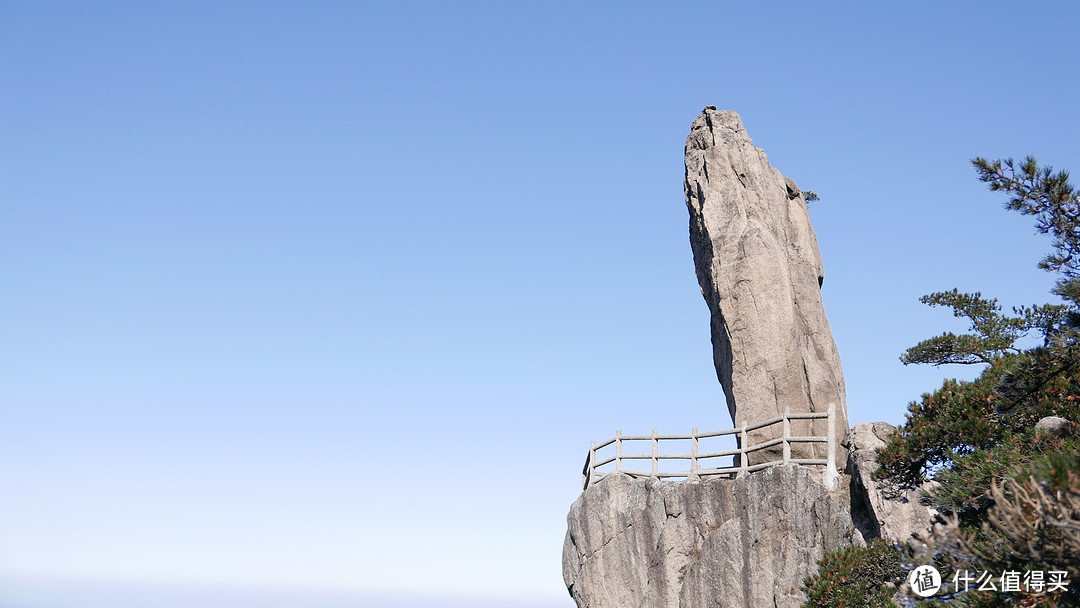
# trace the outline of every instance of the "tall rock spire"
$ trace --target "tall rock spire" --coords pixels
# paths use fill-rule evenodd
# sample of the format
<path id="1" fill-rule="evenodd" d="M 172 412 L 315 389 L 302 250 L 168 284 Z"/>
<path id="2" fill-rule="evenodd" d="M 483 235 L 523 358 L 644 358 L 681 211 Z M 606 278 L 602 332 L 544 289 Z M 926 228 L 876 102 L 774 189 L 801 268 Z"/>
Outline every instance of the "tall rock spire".
<path id="1" fill-rule="evenodd" d="M 754 424 L 782 415 L 788 406 L 792 413 L 825 412 L 829 403 L 836 403 L 836 437 L 843 437 L 848 428 L 844 379 L 839 356 L 824 310 L 820 291 L 824 276 L 820 254 L 803 193 L 795 184 L 770 165 L 764 152 L 754 146 L 736 112 L 720 111 L 709 105 L 694 121 L 685 148 L 685 195 L 690 217 L 690 237 L 698 281 L 710 310 L 714 363 L 734 424 Z M 827 430 L 822 420 L 792 422 L 792 436 L 826 436 Z M 824 457 L 825 444 L 794 444 L 793 458 Z M 778 424 L 750 434 L 751 446 L 779 436 L 783 430 Z M 750 461 L 772 460 L 775 455 L 760 454 Z M 837 462 L 843 462 L 846 453 L 837 453 Z"/>

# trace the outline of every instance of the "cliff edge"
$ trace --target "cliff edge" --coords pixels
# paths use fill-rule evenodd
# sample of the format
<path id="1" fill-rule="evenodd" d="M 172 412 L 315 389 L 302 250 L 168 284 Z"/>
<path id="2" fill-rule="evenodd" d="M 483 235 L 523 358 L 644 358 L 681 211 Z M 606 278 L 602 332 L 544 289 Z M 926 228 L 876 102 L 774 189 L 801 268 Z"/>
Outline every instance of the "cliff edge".
<path id="1" fill-rule="evenodd" d="M 563 579 L 578 608 L 798 608 L 807 599 L 800 588 L 806 577 L 817 572 L 817 563 L 825 553 L 880 537 L 901 542 L 929 528 L 936 512 L 918 503 L 916 490 L 897 493 L 872 480 L 877 453 L 895 427 L 880 422 L 856 425 L 846 436 L 848 472 L 833 491 L 825 488 L 819 471 L 795 464 L 779 465 L 735 478 L 717 477 L 674 482 L 615 473 L 588 487 L 571 506 L 563 550 Z"/>
<path id="2" fill-rule="evenodd" d="M 799 589 L 804 578 L 816 571 L 816 563 L 826 552 L 863 540 L 851 521 L 846 478 L 837 491 L 828 491 L 805 467 L 783 464 L 735 479 L 721 478 L 674 483 L 615 474 L 587 488 L 571 507 L 563 553 L 563 579 L 579 608 L 739 608 L 767 606 L 798 608 L 806 598 Z"/>

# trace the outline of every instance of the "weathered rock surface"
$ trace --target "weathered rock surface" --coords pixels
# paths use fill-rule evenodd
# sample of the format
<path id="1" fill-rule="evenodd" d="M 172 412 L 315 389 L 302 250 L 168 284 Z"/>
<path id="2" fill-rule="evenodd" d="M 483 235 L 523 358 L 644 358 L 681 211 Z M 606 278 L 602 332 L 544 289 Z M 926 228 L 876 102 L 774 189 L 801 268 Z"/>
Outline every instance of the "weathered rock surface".
<path id="1" fill-rule="evenodd" d="M 851 491 L 852 515 L 855 525 L 866 540 L 878 537 L 905 542 L 914 534 L 929 530 L 935 511 L 918 503 L 918 490 L 900 490 L 889 487 L 873 479 L 872 475 L 879 467 L 876 457 L 891 435 L 896 432 L 896 427 L 886 422 L 856 424 L 841 443 L 850 449 L 847 464 L 847 471 L 851 477 Z"/>
<path id="2" fill-rule="evenodd" d="M 797 608 L 806 599 L 799 588 L 806 576 L 816 572 L 817 562 L 824 553 L 862 540 L 852 524 L 846 482 L 836 491 L 829 491 L 804 467 L 783 464 L 735 479 L 717 478 L 676 483 L 616 474 L 589 487 L 571 507 L 563 553 L 563 579 L 579 608 L 735 608 L 760 607 Z"/>
<path id="3" fill-rule="evenodd" d="M 1049 416 L 1041 419 L 1036 423 L 1034 428 L 1037 434 L 1047 434 L 1059 437 L 1067 437 L 1073 434 L 1076 429 L 1076 425 L 1070 421 L 1062 417 L 1056 416 Z"/>
<path id="4" fill-rule="evenodd" d="M 845 385 L 839 357 L 821 299 L 822 262 L 804 197 L 796 184 L 770 165 L 765 153 L 754 146 L 736 112 L 718 111 L 710 105 L 695 120 L 685 146 L 685 194 L 690 216 L 690 236 L 699 284 L 712 316 L 711 327 L 715 366 L 734 424 L 752 424 L 781 415 L 787 405 L 793 413 L 824 412 L 830 402 L 837 404 L 836 437 L 843 437 L 847 429 Z M 825 436 L 824 423 L 818 420 L 793 423 L 793 434 Z M 821 444 L 796 444 L 793 457 L 822 458 L 825 447 Z M 782 431 L 777 424 L 751 434 L 749 441 L 753 445 L 778 437 Z M 762 454 L 751 462 L 775 459 L 776 454 Z M 847 454 L 837 445 L 837 461 L 842 463 Z"/>

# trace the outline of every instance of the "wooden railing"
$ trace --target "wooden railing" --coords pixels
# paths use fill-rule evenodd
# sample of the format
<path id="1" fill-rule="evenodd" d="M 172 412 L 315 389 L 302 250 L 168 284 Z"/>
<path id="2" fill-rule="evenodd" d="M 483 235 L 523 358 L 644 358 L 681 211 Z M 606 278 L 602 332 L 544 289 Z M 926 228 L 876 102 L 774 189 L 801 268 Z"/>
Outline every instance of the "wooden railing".
<path id="1" fill-rule="evenodd" d="M 619 473 L 640 477 L 667 478 L 681 478 L 720 475 L 736 476 L 781 464 L 789 463 L 824 466 L 826 485 L 832 485 L 836 475 L 835 456 L 836 441 L 835 420 L 835 405 L 830 402 L 827 412 L 792 414 L 786 407 L 784 415 L 751 425 L 745 423 L 739 428 L 699 433 L 696 427 L 687 435 L 660 434 L 654 428 L 651 435 L 623 436 L 619 430 L 613 438 L 600 443 L 592 442 L 583 471 L 585 488 L 608 475 Z M 791 431 L 791 420 L 826 419 L 827 437 L 809 436 L 792 436 Z M 828 457 L 821 459 L 791 458 L 792 443 L 826 443 Z M 699 440 L 737 434 L 739 447 L 735 449 L 706 452 L 699 452 Z M 781 437 L 750 446 L 748 442 L 748 432 L 777 424 L 783 424 L 783 432 Z M 749 465 L 749 454 L 782 444 L 782 457 L 775 460 Z M 690 440 L 690 454 L 665 454 L 660 451 L 660 441 Z M 651 441 L 651 454 L 627 454 L 622 451 L 624 441 Z M 689 460 L 689 468 L 681 471 L 661 472 L 659 465 L 660 460 Z M 701 468 L 701 460 L 733 456 L 732 466 Z M 651 472 L 624 469 L 625 460 L 650 460 Z M 599 460 L 596 453 L 614 444 L 615 452 L 613 456 Z M 615 469 L 602 473 L 597 469 L 613 463 Z"/>

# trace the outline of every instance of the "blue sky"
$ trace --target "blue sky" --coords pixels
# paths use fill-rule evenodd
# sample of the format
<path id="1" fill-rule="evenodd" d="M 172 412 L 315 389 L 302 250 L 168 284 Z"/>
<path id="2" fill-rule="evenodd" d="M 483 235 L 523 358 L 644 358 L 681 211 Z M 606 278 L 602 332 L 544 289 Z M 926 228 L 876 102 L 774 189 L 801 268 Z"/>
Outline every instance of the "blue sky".
<path id="1" fill-rule="evenodd" d="M 682 188 L 683 145 L 692 120 L 705 104 L 739 111 L 752 138 L 782 172 L 822 197 L 810 208 L 825 263 L 824 301 L 845 366 L 850 420 L 902 422 L 906 404 L 950 376 L 971 377 L 976 369 L 904 368 L 897 355 L 918 340 L 962 324 L 916 299 L 941 289 L 980 290 L 1009 306 L 1046 301 L 1053 277 L 1034 268 L 1048 241 L 975 180 L 969 158 L 1034 155 L 1056 167 L 1078 169 L 1076 6 L 1069 3 L 922 3 L 905 6 L 718 3 L 51 3 L 1 2 L 0 10 L 0 240 L 3 440 L 0 447 L 0 607 L 13 608 L 264 605 L 270 595 L 283 606 L 572 606 L 560 580 L 560 547 L 588 443 L 614 433 L 726 428 L 730 423 L 711 363 L 707 311 L 694 277 Z"/>

